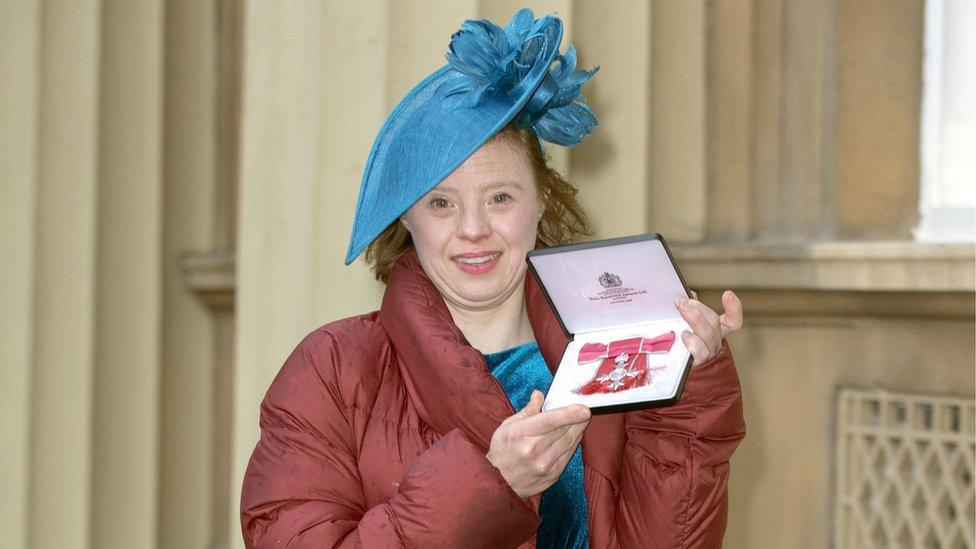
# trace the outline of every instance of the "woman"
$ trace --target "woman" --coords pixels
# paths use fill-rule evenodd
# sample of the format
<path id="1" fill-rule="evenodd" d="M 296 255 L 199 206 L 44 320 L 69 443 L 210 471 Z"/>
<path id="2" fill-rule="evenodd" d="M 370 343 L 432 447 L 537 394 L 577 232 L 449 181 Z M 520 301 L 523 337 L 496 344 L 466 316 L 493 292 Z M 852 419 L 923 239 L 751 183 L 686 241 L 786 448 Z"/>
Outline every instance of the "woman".
<path id="1" fill-rule="evenodd" d="M 729 457 L 744 434 L 738 380 L 724 337 L 741 325 L 741 306 L 731 291 L 722 296 L 726 312 L 722 317 L 694 299 L 676 304 L 693 330 L 682 335 L 695 360 L 679 403 L 671 407 L 594 416 L 582 405 L 541 412 L 542 394 L 552 379 L 548 364 L 556 364 L 568 342 L 539 288 L 526 273 L 525 254 L 532 248 L 566 242 L 586 230 L 573 188 L 546 166 L 539 139 L 571 146 L 597 123 L 578 93 L 593 72 L 575 71 L 575 52 L 558 55 L 562 24 L 552 16 L 536 20 L 524 9 L 503 30 L 485 21 L 467 22 L 452 39 L 447 65 L 419 84 L 389 116 L 367 161 L 347 263 L 366 249 L 367 260 L 387 288 L 379 311 L 327 324 L 306 337 L 286 362 L 262 403 L 262 435 L 247 470 L 242 498 L 242 525 L 248 546 L 609 547 L 719 546 L 724 532 Z"/>

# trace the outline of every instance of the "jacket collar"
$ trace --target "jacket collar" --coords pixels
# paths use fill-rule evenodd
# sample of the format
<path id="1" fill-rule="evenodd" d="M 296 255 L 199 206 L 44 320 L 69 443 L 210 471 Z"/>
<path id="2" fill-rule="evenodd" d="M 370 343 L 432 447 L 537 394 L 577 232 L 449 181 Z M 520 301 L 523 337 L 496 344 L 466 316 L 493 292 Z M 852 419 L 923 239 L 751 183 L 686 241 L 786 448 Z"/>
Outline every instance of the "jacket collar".
<path id="1" fill-rule="evenodd" d="M 393 343 L 408 393 L 423 421 L 442 434 L 459 427 L 475 442 L 487 449 L 494 431 L 503 420 L 514 412 L 503 391 L 488 370 L 483 355 L 471 346 L 454 322 L 442 297 L 421 266 L 415 250 L 411 249 L 398 259 L 391 273 L 379 313 L 379 319 Z M 525 302 L 527 314 L 542 355 L 551 371 L 555 370 L 568 341 L 539 286 L 533 276 L 525 276 Z"/>

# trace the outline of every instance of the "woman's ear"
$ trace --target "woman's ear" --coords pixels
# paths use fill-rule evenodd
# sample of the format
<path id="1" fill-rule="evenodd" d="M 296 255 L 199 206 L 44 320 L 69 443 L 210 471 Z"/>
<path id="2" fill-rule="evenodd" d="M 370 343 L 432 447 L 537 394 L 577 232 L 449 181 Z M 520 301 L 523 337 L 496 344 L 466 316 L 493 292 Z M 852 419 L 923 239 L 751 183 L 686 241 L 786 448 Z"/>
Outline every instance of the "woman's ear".
<path id="1" fill-rule="evenodd" d="M 410 226 L 408 221 L 405 218 L 405 216 L 400 216 L 398 219 L 399 223 L 409 232 L 411 232 Z"/>

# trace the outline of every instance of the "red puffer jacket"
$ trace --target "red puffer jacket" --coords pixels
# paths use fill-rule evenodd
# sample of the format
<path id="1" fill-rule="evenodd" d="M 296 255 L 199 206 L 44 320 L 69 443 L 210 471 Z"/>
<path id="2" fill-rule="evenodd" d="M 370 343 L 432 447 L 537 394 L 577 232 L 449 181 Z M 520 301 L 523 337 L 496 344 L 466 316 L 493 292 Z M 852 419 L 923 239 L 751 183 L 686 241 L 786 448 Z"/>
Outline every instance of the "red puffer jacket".
<path id="1" fill-rule="evenodd" d="M 242 498 L 242 527 L 248 547 L 534 547 L 539 497 L 520 499 L 485 457 L 493 431 L 514 411 L 479 353 L 466 342 L 437 291 L 423 271 L 413 251 L 397 261 L 379 311 L 330 323 L 307 336 L 290 356 L 272 384 L 261 407 L 261 435 L 245 474 Z M 727 344 L 716 358 L 691 370 L 679 403 L 671 407 L 593 416 L 582 440 L 591 547 L 719 547 L 726 525 L 728 460 L 745 433 L 739 385 Z M 534 280 L 526 276 L 526 308 L 545 362 L 556 365 L 568 341 Z"/>

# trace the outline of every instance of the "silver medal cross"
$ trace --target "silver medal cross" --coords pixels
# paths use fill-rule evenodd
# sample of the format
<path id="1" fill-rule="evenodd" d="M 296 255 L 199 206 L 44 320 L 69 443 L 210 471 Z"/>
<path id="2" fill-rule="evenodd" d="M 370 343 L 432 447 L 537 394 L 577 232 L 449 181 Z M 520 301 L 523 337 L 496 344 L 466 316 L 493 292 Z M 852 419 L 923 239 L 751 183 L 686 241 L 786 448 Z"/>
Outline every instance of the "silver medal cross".
<path id="1" fill-rule="evenodd" d="M 617 355 L 614 360 L 616 365 L 614 369 L 608 373 L 595 379 L 601 383 L 610 382 L 609 390 L 615 390 L 622 386 L 625 380 L 630 379 L 636 376 L 638 372 L 626 370 L 626 365 L 630 358 L 628 353 L 624 352 Z"/>

